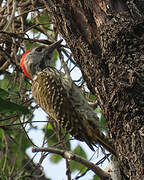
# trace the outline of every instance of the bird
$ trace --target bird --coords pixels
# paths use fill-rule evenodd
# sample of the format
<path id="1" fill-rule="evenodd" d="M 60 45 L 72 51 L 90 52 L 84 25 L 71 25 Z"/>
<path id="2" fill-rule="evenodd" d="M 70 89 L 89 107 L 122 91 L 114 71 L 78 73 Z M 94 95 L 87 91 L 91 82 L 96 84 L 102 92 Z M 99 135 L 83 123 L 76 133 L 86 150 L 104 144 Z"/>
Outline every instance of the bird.
<path id="1" fill-rule="evenodd" d="M 60 48 L 62 40 L 60 40 L 50 45 L 41 45 L 25 52 L 20 61 L 20 65 L 24 74 L 32 80 L 32 92 L 34 99 L 39 106 L 63 128 L 76 139 L 85 142 L 93 151 L 96 144 L 100 144 L 112 154 L 116 155 L 115 149 L 108 137 L 107 137 L 101 132 L 99 123 L 99 119 L 96 112 L 94 110 L 90 105 L 83 94 L 81 88 L 75 84 L 69 74 L 61 71 L 55 68 L 52 64 L 52 55 L 55 49 Z"/>

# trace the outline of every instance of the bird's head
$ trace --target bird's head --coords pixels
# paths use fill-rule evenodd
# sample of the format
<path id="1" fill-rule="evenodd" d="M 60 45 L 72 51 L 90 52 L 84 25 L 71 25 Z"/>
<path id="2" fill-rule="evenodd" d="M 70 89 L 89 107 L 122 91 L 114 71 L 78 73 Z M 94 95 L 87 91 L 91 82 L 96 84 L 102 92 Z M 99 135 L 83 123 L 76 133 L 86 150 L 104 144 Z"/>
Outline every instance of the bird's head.
<path id="1" fill-rule="evenodd" d="M 59 47 L 62 41 L 63 40 L 60 40 L 56 42 L 49 46 L 46 46 L 42 45 L 31 50 L 26 51 L 26 52 L 22 57 L 20 61 L 20 65 L 24 73 L 28 78 L 32 79 L 32 77 L 46 68 L 51 65 L 52 61 L 52 54 L 55 49 Z"/>

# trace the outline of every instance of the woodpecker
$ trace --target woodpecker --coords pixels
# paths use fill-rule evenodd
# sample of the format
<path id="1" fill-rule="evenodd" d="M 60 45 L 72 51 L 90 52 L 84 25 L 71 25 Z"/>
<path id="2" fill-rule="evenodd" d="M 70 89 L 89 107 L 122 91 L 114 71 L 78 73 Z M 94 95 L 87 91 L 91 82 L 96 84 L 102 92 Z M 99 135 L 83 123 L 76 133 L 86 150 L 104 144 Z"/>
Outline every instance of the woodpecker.
<path id="1" fill-rule="evenodd" d="M 51 46 L 46 46 L 42 45 L 26 52 L 22 57 L 20 63 L 22 69 L 24 73 L 28 78 L 32 79 L 32 92 L 34 99 L 41 108 L 50 116 L 59 123 L 59 125 L 65 129 L 67 133 L 69 133 L 78 140 L 86 142 L 89 147 L 94 150 L 93 146 L 94 146 L 98 143 L 108 150 L 110 152 L 115 155 L 116 155 L 114 148 L 109 140 L 100 130 L 99 124 L 99 120 L 96 113 L 93 109 L 89 104 L 82 93 L 81 89 L 73 82 L 69 74 L 64 73 L 52 66 L 52 55 L 53 51 L 61 46 L 62 39 L 50 45 Z"/>

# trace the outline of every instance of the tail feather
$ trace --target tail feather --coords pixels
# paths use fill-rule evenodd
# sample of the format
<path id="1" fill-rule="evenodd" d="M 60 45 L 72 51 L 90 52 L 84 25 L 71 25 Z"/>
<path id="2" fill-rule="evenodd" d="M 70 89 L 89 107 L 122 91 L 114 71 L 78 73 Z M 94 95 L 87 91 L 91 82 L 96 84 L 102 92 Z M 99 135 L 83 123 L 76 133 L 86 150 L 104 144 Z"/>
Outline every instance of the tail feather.
<path id="1" fill-rule="evenodd" d="M 90 138 L 91 136 L 92 143 L 94 146 L 97 142 L 98 143 L 103 146 L 103 147 L 114 155 L 116 156 L 116 152 L 114 147 L 110 141 L 109 138 L 107 138 L 102 132 L 101 133 L 99 129 L 94 129 L 93 127 L 89 126 L 88 128 L 87 126 L 87 131 Z M 91 149 L 95 149 L 93 148 L 91 148 L 90 142 L 86 142 Z"/>

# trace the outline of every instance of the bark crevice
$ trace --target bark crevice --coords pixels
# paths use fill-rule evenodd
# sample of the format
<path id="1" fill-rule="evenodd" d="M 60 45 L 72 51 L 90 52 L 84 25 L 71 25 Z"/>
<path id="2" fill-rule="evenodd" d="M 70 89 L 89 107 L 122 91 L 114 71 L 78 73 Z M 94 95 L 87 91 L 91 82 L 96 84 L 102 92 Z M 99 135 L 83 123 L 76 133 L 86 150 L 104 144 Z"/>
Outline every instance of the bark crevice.
<path id="1" fill-rule="evenodd" d="M 144 45 L 144 17 L 142 9 L 143 9 L 144 5 L 141 1 L 137 1 L 137 3 L 130 1 L 125 2 L 121 0 L 113 1 L 95 1 L 93 0 L 87 1 L 76 0 L 67 2 L 59 1 L 59 5 L 57 1 L 53 1 L 53 7 L 47 9 L 51 12 L 57 27 L 62 36 L 66 41 L 70 48 L 74 56 L 75 61 L 79 66 L 83 74 L 83 76 L 91 91 L 96 95 L 99 105 L 103 109 L 108 123 L 109 131 L 118 154 L 119 162 L 122 170 L 127 177 L 131 179 L 142 179 L 144 175 L 143 170 L 144 159 L 143 158 L 143 141 L 140 133 L 141 129 L 144 124 Z"/>

